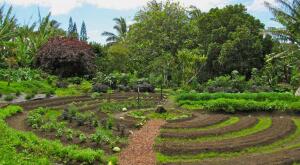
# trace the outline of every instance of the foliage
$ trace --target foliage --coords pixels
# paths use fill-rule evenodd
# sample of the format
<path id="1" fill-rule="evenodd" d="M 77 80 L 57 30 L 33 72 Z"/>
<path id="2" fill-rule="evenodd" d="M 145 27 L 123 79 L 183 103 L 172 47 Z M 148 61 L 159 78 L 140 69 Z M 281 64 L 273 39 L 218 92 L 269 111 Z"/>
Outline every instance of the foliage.
<path id="1" fill-rule="evenodd" d="M 13 82 L 9 85 L 11 86 L 7 86 L 7 82 L 3 81 L 0 81 L 0 92 L 4 94 L 15 93 L 19 92 L 26 93 L 52 93 L 55 89 L 45 81 L 41 81 L 31 80 L 33 81 L 29 81 Z"/>
<path id="2" fill-rule="evenodd" d="M 7 69 L 0 69 L 0 80 L 5 81 L 6 81 L 8 76 L 10 75 L 10 78 L 12 82 L 28 81 L 35 80 L 40 80 L 44 79 L 47 75 L 39 70 L 37 70 L 29 68 L 18 68 L 16 69 L 11 70 Z"/>
<path id="3" fill-rule="evenodd" d="M 130 101 L 116 102 L 115 101 L 109 102 L 105 102 L 100 104 L 100 111 L 105 112 L 111 113 L 114 112 L 122 111 L 123 108 L 131 109 L 140 108 L 145 108 L 150 107 L 154 105 L 154 103 L 150 101 L 145 101 L 141 100 L 139 104 L 137 101 L 133 100 L 134 101 Z"/>
<path id="4" fill-rule="evenodd" d="M 88 38 L 87 33 L 85 22 L 83 20 L 80 33 L 80 39 L 81 41 L 85 41 L 86 42 Z"/>
<path id="5" fill-rule="evenodd" d="M 288 93 L 284 94 L 276 93 L 251 93 L 231 94 L 227 93 L 205 94 L 207 93 L 202 94 L 198 94 L 183 94 L 178 96 L 177 99 L 178 103 L 182 106 L 189 109 L 193 109 L 206 110 L 214 112 L 227 112 L 231 113 L 238 112 L 271 112 L 275 111 L 284 112 L 289 112 L 296 113 L 300 112 L 300 106 L 299 102 L 300 98 Z"/>
<path id="6" fill-rule="evenodd" d="M 32 133 L 26 132 L 21 132 L 8 127 L 4 119 L 18 112 L 22 112 L 22 108 L 15 106 L 10 106 L 0 110 L 0 127 L 1 133 L 0 140 L 1 146 L 0 153 L 2 162 L 9 164 L 16 164 L 14 163 L 23 164 L 30 164 L 34 163 L 41 164 L 51 164 L 55 160 L 67 163 L 73 161 L 91 163 L 96 162 L 94 161 L 106 162 L 108 158 L 104 154 L 102 150 L 81 149 L 76 146 L 65 146 L 61 143 L 56 141 L 52 141 L 41 139 Z M 16 151 L 17 147 L 19 149 L 17 153 Z"/>
<path id="7" fill-rule="evenodd" d="M 99 144 L 106 144 L 113 145 L 118 141 L 118 137 L 117 139 L 113 134 L 112 131 L 104 128 L 98 127 L 95 133 L 91 135 L 91 139 L 95 142 Z"/>
<path id="8" fill-rule="evenodd" d="M 76 76 L 80 76 L 92 74 L 95 70 L 94 59 L 95 61 L 95 55 L 92 50 L 90 46 L 84 42 L 79 41 L 75 39 L 61 38 L 53 38 L 39 50 L 37 57 L 37 66 L 46 71 L 50 73 L 58 75 L 62 77 Z"/>
<path id="9" fill-rule="evenodd" d="M 272 90 L 266 82 L 265 84 L 264 79 L 263 79 L 258 75 L 257 70 L 255 67 L 253 70 L 252 68 L 252 74 L 251 79 L 247 81 L 245 76 L 241 76 L 237 71 L 232 71 L 231 75 L 225 75 L 217 77 L 213 79 L 211 79 L 207 82 L 202 84 L 197 87 L 197 90 L 201 92 L 208 92 L 212 93 L 219 92 L 227 92 L 231 93 L 246 92 L 268 92 Z M 289 91 L 291 90 L 286 90 Z"/>
<path id="10" fill-rule="evenodd" d="M 126 21 L 123 17 L 119 17 L 121 18 L 116 18 L 112 19 L 116 22 L 116 24 L 113 28 L 117 31 L 117 34 L 112 33 L 110 32 L 106 32 L 106 31 L 102 33 L 103 36 L 107 36 L 106 42 L 108 42 L 110 44 L 115 44 L 115 43 L 124 41 L 125 38 L 127 34 L 128 29 Z"/>

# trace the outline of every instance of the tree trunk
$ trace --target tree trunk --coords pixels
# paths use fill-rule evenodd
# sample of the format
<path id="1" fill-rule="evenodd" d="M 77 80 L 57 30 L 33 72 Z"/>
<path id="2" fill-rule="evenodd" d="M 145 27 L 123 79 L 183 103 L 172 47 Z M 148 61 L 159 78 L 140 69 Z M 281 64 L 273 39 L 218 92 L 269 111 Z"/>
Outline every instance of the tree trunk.
<path id="1" fill-rule="evenodd" d="M 296 96 L 300 96 L 300 87 L 299 87 L 296 92 L 295 94 Z"/>

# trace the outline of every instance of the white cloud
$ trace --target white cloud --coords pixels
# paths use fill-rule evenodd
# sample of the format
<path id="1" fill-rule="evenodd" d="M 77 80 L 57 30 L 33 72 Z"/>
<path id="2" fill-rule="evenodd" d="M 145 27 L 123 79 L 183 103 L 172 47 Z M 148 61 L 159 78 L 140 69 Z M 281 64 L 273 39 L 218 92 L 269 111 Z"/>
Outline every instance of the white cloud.
<path id="1" fill-rule="evenodd" d="M 150 0 L 0 0 L 0 2 L 5 2 L 10 4 L 23 6 L 38 5 L 40 6 L 49 8 L 53 15 L 57 15 L 66 14 L 70 12 L 72 10 L 85 4 L 93 5 L 98 7 L 99 8 L 111 9 L 118 10 L 126 10 L 135 9 L 144 6 Z M 178 1 L 186 6 L 190 6 L 191 5 L 196 6 L 205 11 L 209 10 L 211 8 L 224 6 L 233 0 L 172 0 L 174 1 Z M 167 0 L 162 0 L 165 1 Z"/>
<path id="2" fill-rule="evenodd" d="M 255 0 L 248 6 L 248 10 L 250 11 L 257 12 L 262 12 L 267 10 L 266 6 L 265 6 L 264 2 L 268 2 L 272 4 L 275 4 L 275 0 Z"/>

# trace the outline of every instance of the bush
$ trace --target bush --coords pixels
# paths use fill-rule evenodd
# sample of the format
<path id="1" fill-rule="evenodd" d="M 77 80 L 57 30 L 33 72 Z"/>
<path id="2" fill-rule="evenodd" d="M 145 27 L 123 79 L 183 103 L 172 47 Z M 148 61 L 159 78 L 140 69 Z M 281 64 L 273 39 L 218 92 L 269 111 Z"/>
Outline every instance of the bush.
<path id="1" fill-rule="evenodd" d="M 12 95 L 6 95 L 4 98 L 5 101 L 11 101 L 16 98 Z"/>
<path id="2" fill-rule="evenodd" d="M 78 77 L 72 77 L 68 79 L 68 83 L 69 82 L 73 84 L 80 85 L 82 81 L 82 78 Z"/>
<path id="3" fill-rule="evenodd" d="M 133 89 L 134 89 L 135 92 L 139 92 L 137 91 L 142 92 L 147 92 L 154 93 L 155 91 L 155 87 L 148 83 L 142 83 L 144 84 L 139 84 L 135 85 Z"/>
<path id="4" fill-rule="evenodd" d="M 114 144 L 116 139 L 115 138 L 113 135 L 111 130 L 109 130 L 102 128 L 97 128 L 96 132 L 94 133 L 96 134 L 92 134 L 91 139 L 92 137 L 92 140 L 98 144 L 101 144 L 102 143 L 111 145 Z"/>
<path id="5" fill-rule="evenodd" d="M 102 84 L 97 83 L 93 85 L 92 90 L 94 92 L 102 93 L 106 93 L 108 91 L 109 87 L 109 86 Z"/>
<path id="6" fill-rule="evenodd" d="M 93 74 L 95 70 L 95 63 L 94 65 L 96 55 L 94 53 L 91 47 L 86 43 L 80 41 L 76 39 L 66 38 L 54 38 L 49 40 L 46 44 L 41 47 L 37 54 L 36 61 L 36 65 L 48 72 L 52 74 L 58 75 L 62 77 L 81 76 Z"/>
<path id="7" fill-rule="evenodd" d="M 69 84 L 67 82 L 63 81 L 57 81 L 56 83 L 56 87 L 59 88 L 67 88 Z"/>
<path id="8" fill-rule="evenodd" d="M 29 100 L 35 97 L 35 94 L 31 93 L 32 94 L 27 94 L 25 97 L 26 100 Z"/>
<path id="9" fill-rule="evenodd" d="M 10 78 L 12 82 L 28 81 L 35 80 L 41 80 L 45 77 L 47 77 L 47 75 L 46 75 L 39 70 L 35 70 L 30 68 L 20 68 L 16 69 L 0 69 L 0 80 L 4 81 L 8 81 L 7 80 L 8 75 L 10 75 Z"/>

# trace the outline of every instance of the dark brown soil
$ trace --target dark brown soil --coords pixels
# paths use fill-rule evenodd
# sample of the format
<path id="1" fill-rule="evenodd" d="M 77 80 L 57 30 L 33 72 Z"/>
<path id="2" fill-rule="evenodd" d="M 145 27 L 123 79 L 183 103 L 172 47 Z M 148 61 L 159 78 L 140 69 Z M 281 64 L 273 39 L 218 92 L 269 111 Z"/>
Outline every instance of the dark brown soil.
<path id="1" fill-rule="evenodd" d="M 61 106 L 69 104 L 73 102 L 93 101 L 94 99 L 89 96 L 71 96 L 67 97 L 60 97 L 47 99 L 39 100 L 28 101 L 16 104 L 22 106 L 26 110 L 35 109 L 33 108 L 42 107 L 54 107 Z M 138 94 L 134 92 L 130 92 L 128 93 L 122 93 L 106 94 L 102 94 L 98 99 L 122 100 L 135 99 L 136 99 L 137 95 Z M 143 100 L 154 100 L 155 102 L 159 102 L 160 98 L 160 95 L 158 94 L 153 93 L 146 95 L 141 93 L 140 98 Z"/>
<path id="2" fill-rule="evenodd" d="M 128 147 L 120 153 L 119 160 L 119 164 L 122 165 L 155 165 L 156 163 L 156 157 L 154 149 L 153 150 L 154 141 L 156 137 L 159 133 L 160 126 L 164 124 L 165 122 L 161 120 L 152 120 L 148 122 L 139 130 L 134 132 L 132 136 L 130 138 Z"/>
<path id="3" fill-rule="evenodd" d="M 162 128 L 175 128 L 173 129 L 180 128 L 197 128 L 204 127 L 220 123 L 224 121 L 229 119 L 229 117 L 228 115 L 216 114 L 202 114 L 198 113 L 193 115 L 197 116 L 191 120 L 180 122 L 174 122 L 165 124 Z"/>
<path id="4" fill-rule="evenodd" d="M 227 126 L 220 128 L 213 129 L 201 131 L 177 131 L 176 129 L 172 130 L 167 130 L 162 132 L 160 136 L 164 138 L 185 138 L 192 139 L 201 137 L 205 136 L 209 136 L 213 135 L 215 136 L 231 132 L 238 131 L 251 127 L 257 124 L 258 123 L 258 119 L 254 117 L 247 117 L 245 116 L 240 118 L 240 121 L 232 125 Z"/>
<path id="5" fill-rule="evenodd" d="M 182 143 L 174 142 L 170 141 L 161 143 L 156 146 L 157 150 L 162 153 L 168 155 L 192 154 L 199 154 L 197 153 L 212 151 L 217 152 L 240 151 L 243 149 L 253 146 L 265 145 L 270 144 L 292 133 L 297 129 L 294 123 L 290 118 L 286 117 L 287 118 L 273 118 L 272 126 L 265 130 L 248 136 L 229 139 L 219 141 L 207 142 L 189 142 L 189 141 Z"/>
<path id="6" fill-rule="evenodd" d="M 162 164 L 165 165 L 293 165 L 293 163 L 300 162 L 300 148 L 296 149 L 295 149 L 280 151 L 275 153 L 261 154 L 257 154 L 242 156 L 230 159 L 222 159 L 216 158 L 216 160 L 212 159 L 212 160 L 203 161 L 187 162 L 167 163 Z"/>

